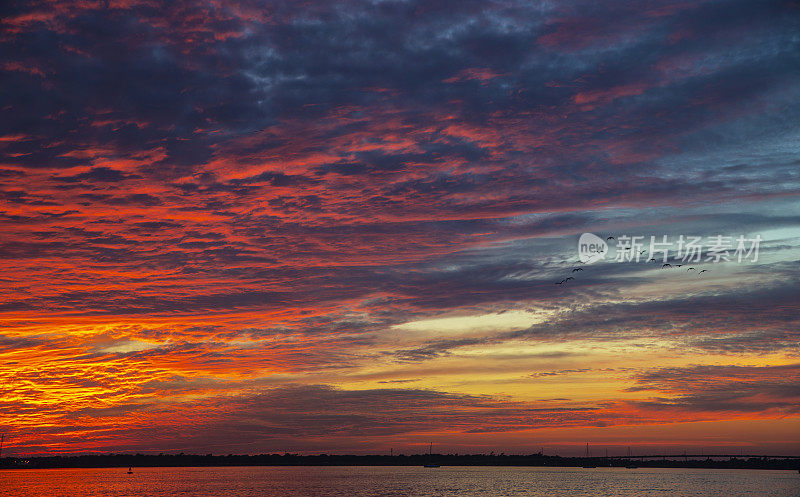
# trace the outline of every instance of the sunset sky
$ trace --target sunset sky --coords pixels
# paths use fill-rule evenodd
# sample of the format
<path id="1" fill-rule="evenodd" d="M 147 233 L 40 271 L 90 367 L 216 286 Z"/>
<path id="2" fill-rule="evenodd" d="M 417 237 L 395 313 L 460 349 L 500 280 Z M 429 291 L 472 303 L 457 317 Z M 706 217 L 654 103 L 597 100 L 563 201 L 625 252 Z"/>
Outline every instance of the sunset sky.
<path id="1" fill-rule="evenodd" d="M 419 453 L 432 441 L 436 451 L 582 454 L 588 441 L 596 451 L 725 451 L 800 454 L 800 1 L 551 1 L 425 0 L 269 1 L 3 1 L 0 16 L 0 430 L 6 434 L 3 455 L 104 452 L 280 453 Z M 683 261 L 675 254 L 649 262 L 649 237 L 681 237 L 761 239 L 757 259 Z M 595 264 L 579 264 L 578 239 L 586 231 L 609 241 L 609 255 Z M 641 260 L 615 260 L 623 236 L 644 236 Z"/>

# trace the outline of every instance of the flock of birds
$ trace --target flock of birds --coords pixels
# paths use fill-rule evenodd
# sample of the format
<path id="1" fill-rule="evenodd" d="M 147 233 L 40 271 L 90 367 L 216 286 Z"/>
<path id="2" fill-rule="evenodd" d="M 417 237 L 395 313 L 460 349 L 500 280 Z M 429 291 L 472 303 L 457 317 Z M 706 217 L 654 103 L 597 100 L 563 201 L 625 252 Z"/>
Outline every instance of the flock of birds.
<path id="1" fill-rule="evenodd" d="M 574 280 L 574 277 L 568 277 L 558 282 L 555 283 L 557 284 L 563 284 L 571 280 Z M 579 271 L 583 271 L 583 268 L 577 267 L 579 268 L 573 268 L 572 271 L 573 273 Z"/>
<path id="2" fill-rule="evenodd" d="M 675 264 L 665 263 L 661 265 L 661 269 L 676 268 L 680 268 L 684 266 L 684 264 Z M 558 285 L 564 284 L 575 279 L 575 278 L 571 276 L 554 283 Z M 689 267 L 686 271 L 697 271 L 698 276 L 703 273 L 711 271 L 706 269 L 698 270 L 693 267 Z M 583 267 L 576 267 L 571 270 L 572 273 L 575 273 L 579 271 L 583 271 Z M 606 237 L 606 241 L 612 240 L 616 239 L 612 236 Z M 650 262 L 659 262 L 654 258 L 652 258 L 647 261 Z M 646 249 L 639 252 L 640 255 L 648 251 Z M 633 247 L 626 247 L 625 250 L 631 250 Z M 578 264 L 583 264 L 579 260 Z"/>

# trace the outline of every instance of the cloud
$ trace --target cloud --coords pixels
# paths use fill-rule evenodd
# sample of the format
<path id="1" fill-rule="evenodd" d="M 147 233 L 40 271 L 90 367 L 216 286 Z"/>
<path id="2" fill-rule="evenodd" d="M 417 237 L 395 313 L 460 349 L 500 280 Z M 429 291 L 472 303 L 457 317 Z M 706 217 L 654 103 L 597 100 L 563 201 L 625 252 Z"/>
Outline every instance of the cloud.
<path id="1" fill-rule="evenodd" d="M 798 415 L 799 384 L 800 368 L 796 363 L 778 366 L 702 366 L 667 368 L 658 369 L 636 376 L 637 384 L 629 391 L 655 391 L 664 396 L 655 397 L 648 401 L 643 401 L 638 404 L 651 409 L 679 409 L 698 412 L 727 412 L 757 414 L 763 415 L 768 412 L 777 413 L 781 416 Z"/>
<path id="2" fill-rule="evenodd" d="M 131 178 L 139 178 L 139 176 L 133 175 L 127 175 L 120 171 L 106 167 L 96 167 L 86 172 L 72 176 L 59 177 L 53 178 L 57 181 L 61 181 L 69 183 L 82 181 L 116 183 Z"/>
<path id="3" fill-rule="evenodd" d="M 93 425 L 94 442 L 109 451 L 123 442 L 149 452 L 178 447 L 193 451 L 212 450 L 216 451 L 243 450 L 255 446 L 277 451 L 289 447 L 318 447 L 345 443 L 357 450 L 365 449 L 358 440 L 368 436 L 372 444 L 379 443 L 386 437 L 433 431 L 484 433 L 514 431 L 547 427 L 607 423 L 609 414 L 595 407 L 537 407 L 484 396 L 465 395 L 431 390 L 401 389 L 343 390 L 324 385 L 286 385 L 234 396 L 223 396 L 182 404 L 117 405 L 111 408 L 86 408 L 61 418 L 79 432 Z M 27 437 L 34 446 L 50 434 L 48 430 L 37 430 Z M 169 429 L 169 419 L 180 415 L 185 421 L 179 432 Z M 132 420 L 125 428 L 107 422 L 124 419 Z M 76 439 L 78 446 L 86 445 Z"/>

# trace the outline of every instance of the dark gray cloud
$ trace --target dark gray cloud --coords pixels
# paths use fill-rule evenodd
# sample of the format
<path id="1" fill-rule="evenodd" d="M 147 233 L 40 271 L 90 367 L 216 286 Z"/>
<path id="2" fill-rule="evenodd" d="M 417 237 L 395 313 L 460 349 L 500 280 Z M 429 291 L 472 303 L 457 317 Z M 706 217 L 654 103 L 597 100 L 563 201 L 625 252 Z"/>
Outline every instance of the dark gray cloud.
<path id="1" fill-rule="evenodd" d="M 784 415 L 797 415 L 800 410 L 797 403 L 800 398 L 800 366 L 794 364 L 777 366 L 702 366 L 667 368 L 652 371 L 636 376 L 637 385 L 628 390 L 633 391 L 654 391 L 667 395 L 654 397 L 650 400 L 636 403 L 644 407 L 659 409 L 673 409 L 678 408 L 691 411 L 712 412 L 761 413 L 774 410 Z"/>
<path id="2" fill-rule="evenodd" d="M 186 447 L 190 450 L 237 451 L 253 451 L 249 447 L 257 446 L 266 451 L 300 448 L 313 450 L 328 447 L 334 440 L 345 441 L 357 450 L 368 450 L 368 444 L 381 444 L 384 437 L 444 428 L 473 433 L 484 433 L 532 428 L 606 423 L 616 415 L 593 406 L 571 407 L 538 406 L 511 402 L 496 398 L 417 389 L 399 389 L 343 390 L 324 385 L 289 385 L 259 390 L 245 395 L 216 397 L 187 405 L 124 404 L 110 408 L 87 408 L 66 417 L 65 422 L 69 424 L 77 418 L 84 420 L 149 413 L 150 427 L 137 427 L 135 431 L 117 428 L 99 428 L 97 436 L 114 444 L 116 440 L 129 440 L 135 446 L 148 451 L 169 450 Z M 184 428 L 177 432 L 163 426 L 164 417 L 179 415 L 184 419 Z M 47 431 L 37 430 L 37 436 L 48 435 Z M 366 437 L 371 441 L 358 443 Z"/>

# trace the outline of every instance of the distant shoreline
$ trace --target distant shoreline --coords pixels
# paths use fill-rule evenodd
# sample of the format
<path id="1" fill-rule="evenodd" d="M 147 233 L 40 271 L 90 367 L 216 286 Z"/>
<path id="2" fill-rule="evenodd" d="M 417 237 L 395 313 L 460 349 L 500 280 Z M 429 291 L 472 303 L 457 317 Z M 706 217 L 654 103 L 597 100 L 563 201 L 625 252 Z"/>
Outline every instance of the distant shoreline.
<path id="1" fill-rule="evenodd" d="M 241 455 L 137 454 L 80 455 L 74 456 L 8 457 L 0 458 L 0 468 L 5 469 L 91 468 L 138 467 L 217 467 L 250 466 L 422 466 L 430 461 L 443 466 L 495 466 L 518 467 L 560 467 L 675 468 L 799 470 L 800 460 L 797 456 L 753 457 L 718 459 L 703 459 L 680 455 L 668 456 L 664 459 L 647 459 L 610 457 L 564 457 L 539 454 L 523 455 L 487 455 L 483 454 L 467 455 L 450 454 L 381 455 L 302 455 L 286 454 Z"/>

